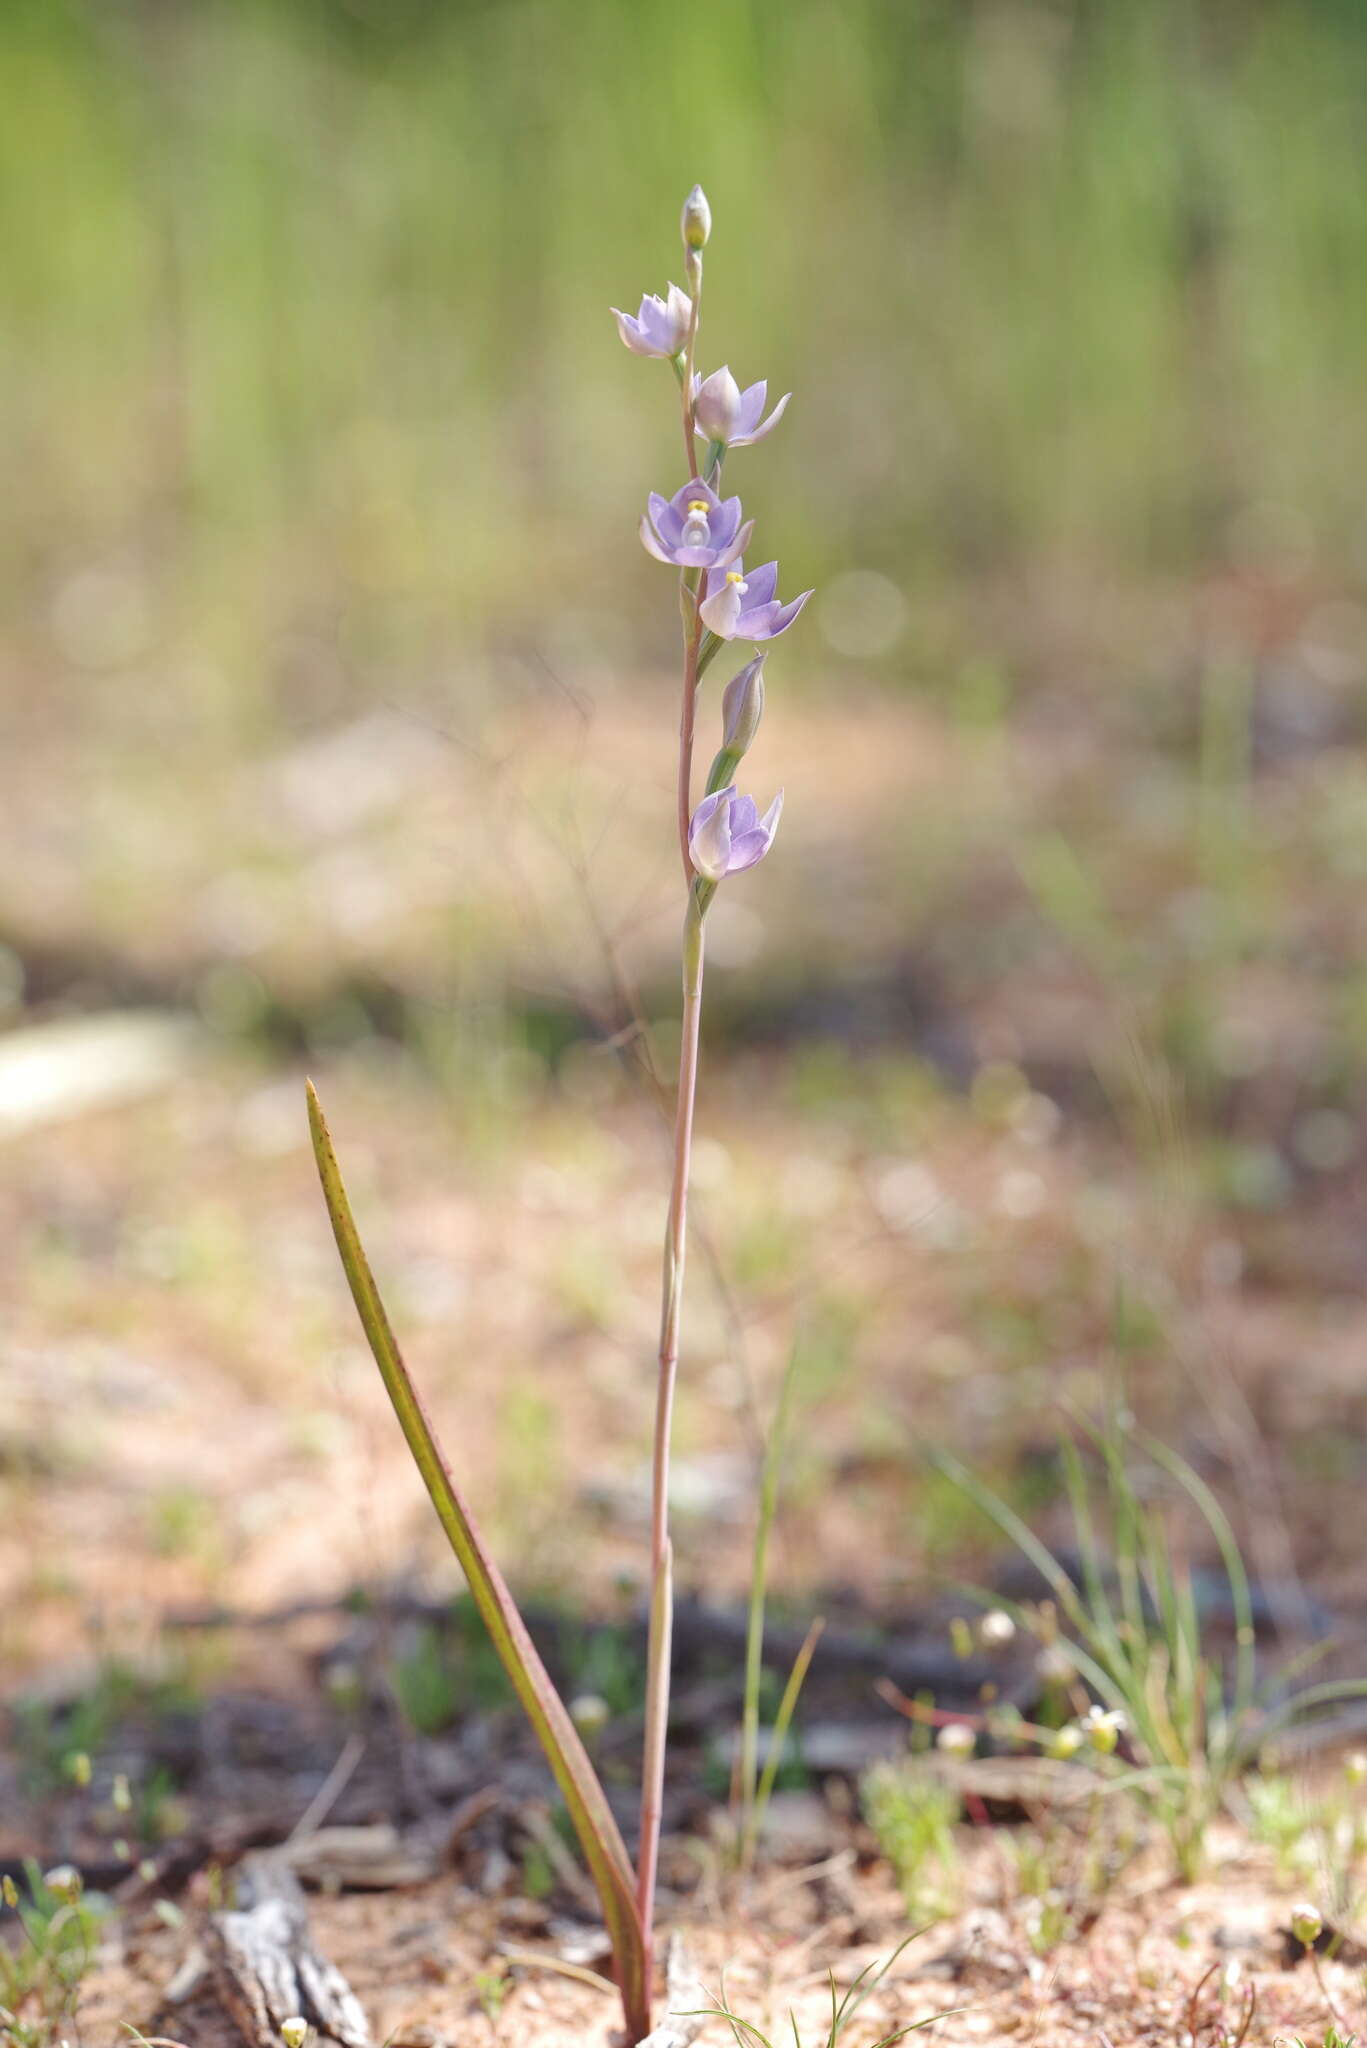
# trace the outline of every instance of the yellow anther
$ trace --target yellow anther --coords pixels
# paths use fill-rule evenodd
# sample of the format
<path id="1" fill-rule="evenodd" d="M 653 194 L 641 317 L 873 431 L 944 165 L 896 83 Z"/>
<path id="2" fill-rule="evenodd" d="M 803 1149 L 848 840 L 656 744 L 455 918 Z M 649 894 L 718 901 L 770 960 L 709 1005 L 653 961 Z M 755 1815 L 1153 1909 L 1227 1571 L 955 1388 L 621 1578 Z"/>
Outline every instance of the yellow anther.
<path id="1" fill-rule="evenodd" d="M 744 584 L 744 578 L 742 573 L 734 570 L 726 572 L 726 580 L 729 584 L 743 586 Z"/>
<path id="2" fill-rule="evenodd" d="M 689 501 L 687 509 L 690 514 L 698 514 L 707 515 L 709 508 L 707 501 L 699 500 Z"/>

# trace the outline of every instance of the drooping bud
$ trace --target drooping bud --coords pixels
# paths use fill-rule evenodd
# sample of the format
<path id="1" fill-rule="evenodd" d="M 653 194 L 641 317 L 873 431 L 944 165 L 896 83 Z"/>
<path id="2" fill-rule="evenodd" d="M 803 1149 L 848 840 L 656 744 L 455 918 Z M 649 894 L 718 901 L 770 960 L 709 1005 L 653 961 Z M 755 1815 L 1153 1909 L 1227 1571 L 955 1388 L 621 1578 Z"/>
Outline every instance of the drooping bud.
<path id="1" fill-rule="evenodd" d="M 754 741 L 762 719 L 765 697 L 763 671 L 766 655 L 761 651 L 727 685 L 722 695 L 723 741 L 725 749 L 740 759 Z"/>
<path id="2" fill-rule="evenodd" d="M 700 184 L 695 184 L 685 200 L 681 217 L 681 232 L 685 247 L 691 250 L 701 250 L 707 243 L 711 230 L 711 214 L 708 202 Z"/>

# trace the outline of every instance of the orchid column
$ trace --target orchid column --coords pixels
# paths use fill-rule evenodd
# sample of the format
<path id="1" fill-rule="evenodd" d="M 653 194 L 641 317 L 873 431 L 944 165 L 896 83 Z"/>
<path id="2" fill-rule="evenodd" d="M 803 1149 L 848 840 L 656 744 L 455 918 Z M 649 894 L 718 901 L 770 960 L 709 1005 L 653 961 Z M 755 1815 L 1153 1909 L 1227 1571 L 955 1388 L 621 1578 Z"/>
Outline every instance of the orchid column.
<path id="1" fill-rule="evenodd" d="M 695 367 L 705 246 L 711 231 L 710 209 L 700 187 L 694 186 L 681 214 L 687 291 L 670 283 L 666 297 L 646 296 L 634 316 L 614 310 L 623 342 L 636 354 L 670 361 L 678 378 L 687 478 L 670 499 L 651 492 L 640 535 L 649 554 L 678 569 L 683 645 L 677 788 L 677 828 L 687 896 L 683 930 L 683 1007 L 673 1169 L 665 1249 L 653 1468 L 650 1625 L 637 1896 L 650 1960 L 669 1699 L 672 1607 L 672 1556 L 668 1525 L 669 1451 L 681 1322 L 692 1128 L 697 1082 L 706 913 L 721 881 L 760 862 L 774 840 L 782 805 L 781 791 L 762 817 L 753 798 L 738 796 L 732 778 L 758 728 L 764 703 L 764 644 L 788 629 L 811 592 L 783 606 L 777 599 L 775 562 L 747 574 L 741 557 L 753 531 L 737 497 L 722 499 L 717 492 L 728 450 L 760 441 L 777 423 L 789 401 L 785 395 L 766 418 L 767 388 L 763 381 L 742 390 L 725 366 L 704 379 Z M 694 739 L 699 686 L 719 647 L 733 639 L 757 644 L 757 652 L 726 688 L 722 701 L 722 741 L 696 811 L 692 803 Z"/>

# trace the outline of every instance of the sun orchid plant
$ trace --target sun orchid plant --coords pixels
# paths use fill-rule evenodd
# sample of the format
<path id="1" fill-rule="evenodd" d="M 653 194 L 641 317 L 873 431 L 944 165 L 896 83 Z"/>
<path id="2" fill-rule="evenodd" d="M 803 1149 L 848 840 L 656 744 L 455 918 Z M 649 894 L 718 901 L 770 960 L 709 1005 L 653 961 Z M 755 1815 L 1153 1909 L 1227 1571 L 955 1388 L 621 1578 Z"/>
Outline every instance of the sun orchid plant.
<path id="1" fill-rule="evenodd" d="M 677 777 L 677 835 L 684 880 L 682 1027 L 673 1166 L 666 1232 L 652 1473 L 649 1631 L 638 1850 L 632 1864 L 612 1809 L 572 1719 L 553 1685 L 443 1453 L 399 1350 L 361 1244 L 316 1092 L 309 1086 L 309 1112 L 315 1154 L 342 1262 L 361 1321 L 407 1442 L 507 1673 L 545 1752 L 600 1895 L 630 2040 L 641 2043 L 650 2031 L 654 1968 L 654 1909 L 669 1704 L 673 1560 L 667 1519 L 671 1429 L 680 1344 L 691 1145 L 698 1067 L 705 917 L 720 885 L 763 859 L 775 840 L 783 802 L 781 790 L 762 814 L 753 796 L 738 794 L 734 776 L 759 727 L 764 705 L 765 645 L 791 627 L 811 593 L 780 603 L 775 562 L 746 573 L 741 556 L 753 532 L 737 497 L 721 498 L 718 488 L 728 451 L 755 443 L 775 428 L 789 401 L 785 394 L 767 415 L 767 382 L 741 388 L 726 366 L 704 377 L 696 366 L 704 252 L 712 225 L 702 188 L 693 187 L 681 216 L 686 290 L 671 283 L 664 298 L 645 295 L 635 316 L 613 309 L 622 341 L 636 356 L 669 360 L 677 377 L 686 478 L 670 497 L 652 491 L 640 533 L 648 554 L 678 571 L 683 634 Z M 721 741 L 696 807 L 693 800 L 696 721 L 703 675 L 722 646 L 739 639 L 758 650 L 721 694 Z"/>

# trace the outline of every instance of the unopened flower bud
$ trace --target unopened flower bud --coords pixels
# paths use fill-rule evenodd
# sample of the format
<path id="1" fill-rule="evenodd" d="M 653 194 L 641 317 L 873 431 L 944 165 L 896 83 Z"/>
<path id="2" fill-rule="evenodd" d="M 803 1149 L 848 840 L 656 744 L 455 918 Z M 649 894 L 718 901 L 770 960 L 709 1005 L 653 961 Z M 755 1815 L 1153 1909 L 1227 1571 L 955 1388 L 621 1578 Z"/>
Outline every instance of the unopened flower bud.
<path id="1" fill-rule="evenodd" d="M 1323 1932 L 1323 1917 L 1312 1903 L 1302 1902 L 1292 1908 L 1291 1927 L 1295 1938 L 1307 1949 L 1313 1948 Z"/>
<path id="2" fill-rule="evenodd" d="M 126 1774 L 118 1773 L 114 1778 L 111 1795 L 113 1805 L 116 1811 L 127 1814 L 132 1808 L 132 1795 L 129 1780 Z"/>
<path id="3" fill-rule="evenodd" d="M 72 1905 L 80 1898 L 83 1888 L 83 1882 L 79 1871 L 69 1863 L 56 1866 L 44 1874 L 43 1882 L 48 1891 L 65 1904 Z"/>
<path id="4" fill-rule="evenodd" d="M 286 2019 L 281 2026 L 281 2039 L 285 2048 L 302 2048 L 307 2039 L 310 2030 L 308 2021 L 302 2016 L 295 2015 Z"/>
<path id="5" fill-rule="evenodd" d="M 725 366 L 697 383 L 694 394 L 694 416 L 696 425 L 710 441 L 728 445 L 739 430 L 742 408 L 742 393 L 729 368 Z"/>
<path id="6" fill-rule="evenodd" d="M 988 1648 L 1002 1648 L 1015 1638 L 1016 1627 L 1012 1617 L 1003 1610 L 993 1610 L 984 1615 L 979 1625 L 979 1635 L 984 1646 Z"/>
<path id="7" fill-rule="evenodd" d="M 601 1696 L 594 1694 L 583 1694 L 571 1699 L 568 1708 L 571 1718 L 581 1735 L 590 1740 L 602 1733 L 611 1719 L 611 1712 L 607 1703 Z"/>
<path id="8" fill-rule="evenodd" d="M 0 1881 L 0 1896 L 7 1907 L 13 1909 L 17 1908 L 19 1901 L 18 1891 L 11 1876 L 6 1873 Z"/>
<path id="9" fill-rule="evenodd" d="M 700 185 L 695 184 L 684 203 L 681 218 L 681 233 L 686 248 L 699 251 L 707 244 L 711 230 L 711 214 L 709 205 Z"/>
<path id="10" fill-rule="evenodd" d="M 765 655 L 761 652 L 728 683 L 722 695 L 723 746 L 738 759 L 748 750 L 758 732 L 764 708 L 765 694 L 763 675 Z"/>
<path id="11" fill-rule="evenodd" d="M 972 1631 L 967 1621 L 961 1616 L 955 1616 L 950 1620 L 949 1627 L 950 1642 L 954 1655 L 962 1660 L 966 1660 L 973 1655 L 974 1647 Z"/>
<path id="12" fill-rule="evenodd" d="M 1344 1758 L 1344 1768 L 1346 1779 L 1350 1786 L 1358 1787 L 1367 1782 L 1367 1755 L 1362 1752 L 1351 1752 Z"/>
<path id="13" fill-rule="evenodd" d="M 963 1722 L 950 1722 L 941 1727 L 936 1735 L 936 1747 L 947 1755 L 963 1759 L 972 1755 L 976 1747 L 976 1737 L 972 1728 Z"/>
<path id="14" fill-rule="evenodd" d="M 1082 1731 L 1075 1725 L 1067 1724 L 1051 1732 L 1045 1747 L 1045 1754 L 1054 1760 L 1069 1761 L 1076 1757 L 1083 1746 L 1084 1738 Z"/>
<path id="15" fill-rule="evenodd" d="M 66 1762 L 67 1773 L 75 1785 L 81 1788 L 89 1787 L 92 1776 L 92 1765 L 88 1752 L 76 1751 L 68 1755 Z"/>

